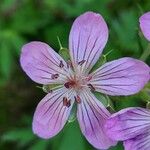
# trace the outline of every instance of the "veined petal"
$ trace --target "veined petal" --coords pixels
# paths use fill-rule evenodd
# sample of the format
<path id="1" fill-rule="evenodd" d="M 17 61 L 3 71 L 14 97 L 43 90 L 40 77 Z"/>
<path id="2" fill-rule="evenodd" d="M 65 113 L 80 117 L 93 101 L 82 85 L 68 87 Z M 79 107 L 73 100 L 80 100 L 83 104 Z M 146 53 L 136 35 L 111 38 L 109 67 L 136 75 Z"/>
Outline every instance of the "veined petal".
<path id="1" fill-rule="evenodd" d="M 77 116 L 80 126 L 81 130 L 83 134 L 86 138 L 92 145 L 98 149 L 107 149 L 111 146 L 116 144 L 116 143 L 106 136 L 106 132 L 104 128 L 104 123 L 105 125 L 106 120 L 110 115 L 110 114 L 100 101 L 97 100 L 93 94 L 89 91 L 84 91 L 84 93 L 81 93 L 80 96 L 81 100 L 82 100 L 80 104 L 78 104 L 77 112 Z"/>
<path id="2" fill-rule="evenodd" d="M 150 12 L 148 12 L 146 13 L 140 17 L 139 21 L 140 23 L 140 27 L 146 39 L 150 41 Z"/>
<path id="3" fill-rule="evenodd" d="M 106 127 L 107 135 L 113 139 L 116 140 L 127 140 L 133 138 L 137 137 L 136 136 L 141 134 L 147 132 L 148 129 L 150 129 L 150 111 L 146 109 L 140 108 L 126 108 L 128 109 L 124 109 L 112 115 L 107 121 L 105 127 Z"/>
<path id="4" fill-rule="evenodd" d="M 80 16 L 75 20 L 71 29 L 70 35 L 69 38 L 69 46 L 71 58 L 74 65 L 77 64 L 82 61 L 85 60 L 84 67 L 84 71 L 88 72 L 96 62 L 99 58 L 101 54 L 103 49 L 105 46 L 108 39 L 108 30 L 107 25 L 102 16 L 99 14 L 92 12 L 86 12 Z"/>
<path id="5" fill-rule="evenodd" d="M 64 65 L 66 65 L 64 61 L 50 46 L 45 43 L 41 42 L 30 42 L 22 47 L 22 51 L 20 60 L 22 68 L 31 79 L 36 82 L 42 84 L 60 83 L 61 81 L 60 82 L 57 80 L 52 79 L 53 74 L 54 75 L 58 75 L 59 77 L 60 78 L 66 74 L 66 73 L 63 69 L 59 67 L 61 61 Z"/>
<path id="6" fill-rule="evenodd" d="M 112 95 L 129 95 L 134 94 L 140 91 L 145 85 L 149 80 L 150 76 L 150 69 L 148 65 L 147 66 L 144 62 L 131 58 L 126 58 L 128 57 L 124 58 L 123 58 L 109 62 L 105 64 L 94 72 L 94 73 L 91 74 L 92 78 L 90 81 L 90 85 L 91 83 L 97 92 L 98 91 L 105 94 Z"/>
<path id="7" fill-rule="evenodd" d="M 150 148 L 150 128 L 148 131 L 139 135 L 132 139 L 128 140 L 127 139 L 124 143 L 125 150 L 149 150 Z"/>
<path id="8" fill-rule="evenodd" d="M 41 101 L 38 105 L 35 112 L 33 120 L 33 126 L 32 124 L 33 130 L 33 132 L 39 136 L 39 137 L 47 139 L 48 138 L 50 138 L 56 135 L 64 126 L 69 116 L 73 103 L 73 101 L 70 101 L 71 103 L 70 107 L 64 106 L 63 103 L 63 98 L 66 94 L 67 92 L 64 88 L 57 90 L 52 93 L 46 95 Z M 70 95 L 70 93 L 67 94 Z"/>

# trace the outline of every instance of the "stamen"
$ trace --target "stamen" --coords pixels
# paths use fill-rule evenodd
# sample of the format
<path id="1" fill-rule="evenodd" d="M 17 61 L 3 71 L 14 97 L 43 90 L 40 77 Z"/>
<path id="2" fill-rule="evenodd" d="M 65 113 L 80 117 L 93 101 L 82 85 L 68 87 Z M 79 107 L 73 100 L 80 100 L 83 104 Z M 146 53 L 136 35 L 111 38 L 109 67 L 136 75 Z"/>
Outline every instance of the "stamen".
<path id="1" fill-rule="evenodd" d="M 92 78 L 92 76 L 89 76 L 85 78 L 87 79 L 85 80 L 90 81 Z"/>
<path id="2" fill-rule="evenodd" d="M 59 76 L 59 74 L 52 74 L 51 77 L 51 79 L 57 79 Z"/>
<path id="3" fill-rule="evenodd" d="M 78 104 L 81 103 L 81 98 L 77 95 L 78 96 L 74 96 L 75 100 Z"/>
<path id="4" fill-rule="evenodd" d="M 72 62 L 70 60 L 68 61 L 67 62 L 67 68 L 73 68 Z"/>
<path id="5" fill-rule="evenodd" d="M 63 97 L 63 106 L 67 106 L 67 102 L 69 100 L 65 97 Z"/>
<path id="6" fill-rule="evenodd" d="M 70 107 L 71 105 L 71 100 L 68 100 L 67 103 L 67 105 L 65 106 Z"/>
<path id="7" fill-rule="evenodd" d="M 67 82 L 63 85 L 68 89 L 70 88 L 70 82 Z"/>
<path id="8" fill-rule="evenodd" d="M 50 90 L 47 92 L 52 93 L 53 93 L 53 90 Z"/>
<path id="9" fill-rule="evenodd" d="M 59 66 L 61 68 L 65 67 L 64 66 L 63 61 L 61 59 Z"/>
<path id="10" fill-rule="evenodd" d="M 88 87 L 92 90 L 90 91 L 95 91 L 95 89 L 93 85 L 92 84 L 88 84 Z"/>
<path id="11" fill-rule="evenodd" d="M 85 62 L 85 60 L 81 60 L 83 61 L 78 62 L 78 65 L 82 66 Z"/>
<path id="12" fill-rule="evenodd" d="M 69 100 L 65 97 L 63 97 L 63 106 L 70 107 L 71 104 L 71 100 Z"/>
<path id="13" fill-rule="evenodd" d="M 64 85 L 67 89 L 71 88 L 74 84 L 75 86 L 75 82 L 71 81 L 70 82 L 66 82 Z"/>

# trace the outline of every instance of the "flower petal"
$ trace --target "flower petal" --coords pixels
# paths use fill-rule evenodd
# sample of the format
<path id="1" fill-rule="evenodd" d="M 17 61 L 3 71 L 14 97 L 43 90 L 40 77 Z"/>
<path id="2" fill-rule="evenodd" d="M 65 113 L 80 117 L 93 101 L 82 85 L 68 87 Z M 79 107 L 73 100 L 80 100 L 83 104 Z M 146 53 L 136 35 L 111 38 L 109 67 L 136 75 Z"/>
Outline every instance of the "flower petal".
<path id="1" fill-rule="evenodd" d="M 150 148 L 150 128 L 148 131 L 139 135 L 132 139 L 128 140 L 127 139 L 124 143 L 125 150 L 149 150 Z"/>
<path id="2" fill-rule="evenodd" d="M 73 63 L 77 64 L 82 61 L 85 60 L 84 69 L 88 69 L 86 70 L 89 71 L 99 58 L 101 54 L 103 49 L 105 46 L 108 39 L 108 30 L 107 25 L 102 16 L 99 14 L 92 12 L 86 12 L 80 16 L 75 20 L 71 29 L 70 35 L 69 38 L 69 46 L 71 58 L 73 62 Z"/>
<path id="3" fill-rule="evenodd" d="M 124 109 L 112 115 L 107 121 L 105 127 L 106 127 L 107 135 L 113 139 L 116 140 L 127 140 L 133 138 L 142 133 L 143 133 L 149 129 L 150 129 L 150 111 L 146 109 L 140 108 L 126 108 L 128 109 Z"/>
<path id="4" fill-rule="evenodd" d="M 123 58 L 109 62 L 105 64 L 94 72 L 94 73 L 91 74 L 92 78 L 90 82 L 96 90 L 102 93 L 110 95 L 129 95 L 134 94 L 140 91 L 149 80 L 150 76 L 150 68 L 144 62 L 131 58 Z"/>
<path id="5" fill-rule="evenodd" d="M 41 101 L 38 105 L 35 112 L 33 120 L 33 126 L 32 124 L 33 130 L 33 132 L 39 136 L 39 137 L 47 139 L 48 138 L 50 138 L 56 135 L 64 126 L 69 116 L 73 103 L 73 101 L 71 101 L 71 106 L 69 107 L 63 105 L 63 98 L 66 93 L 66 90 L 64 89 L 61 89 L 57 90 L 52 93 L 47 94 Z"/>
<path id="6" fill-rule="evenodd" d="M 82 100 L 80 104 L 78 104 L 77 115 L 78 120 L 80 125 L 81 130 L 83 134 L 90 143 L 95 147 L 99 149 L 107 149 L 111 146 L 116 144 L 117 143 L 111 140 L 111 139 L 107 137 L 104 129 L 104 125 L 106 121 L 106 120 L 110 114 L 100 101 L 98 101 L 90 91 L 84 91 L 84 93 L 81 93 L 80 96 L 81 100 Z"/>
<path id="7" fill-rule="evenodd" d="M 150 41 L 150 12 L 148 12 L 146 13 L 140 17 L 139 21 L 140 23 L 140 27 L 146 39 Z"/>
<path id="8" fill-rule="evenodd" d="M 58 81 L 51 78 L 51 76 L 54 74 L 58 74 L 59 76 L 63 76 L 67 73 L 64 73 L 64 70 L 59 67 L 61 61 L 65 64 L 64 60 L 50 47 L 45 43 L 41 42 L 30 42 L 22 47 L 22 51 L 20 60 L 22 68 L 31 79 L 36 82 L 42 84 L 49 84 L 58 82 Z"/>

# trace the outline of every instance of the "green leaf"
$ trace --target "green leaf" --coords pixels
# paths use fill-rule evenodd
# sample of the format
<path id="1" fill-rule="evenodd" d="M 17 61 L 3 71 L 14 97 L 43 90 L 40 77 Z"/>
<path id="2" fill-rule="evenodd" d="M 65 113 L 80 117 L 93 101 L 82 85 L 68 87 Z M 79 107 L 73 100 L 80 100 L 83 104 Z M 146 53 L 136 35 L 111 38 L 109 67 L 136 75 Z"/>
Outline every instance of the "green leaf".
<path id="1" fill-rule="evenodd" d="M 17 129 L 10 131 L 6 132 L 2 137 L 2 139 L 1 137 L 2 141 L 8 141 L 13 142 L 13 141 L 18 143 L 18 146 L 23 146 L 27 144 L 33 140 L 34 138 L 34 136 L 31 130 L 27 128 L 19 128 L 21 129 Z"/>
<path id="2" fill-rule="evenodd" d="M 108 105 L 108 100 L 105 96 L 98 92 L 94 92 L 95 97 L 100 101 L 102 102 L 105 107 L 109 106 Z"/>
<path id="3" fill-rule="evenodd" d="M 3 1 L 0 6 L 0 8 L 4 11 L 11 8 L 13 5 L 14 7 L 14 5 L 16 1 L 17 0 L 3 0 Z"/>
<path id="4" fill-rule="evenodd" d="M 68 36 L 70 31 L 70 27 L 68 23 L 66 22 L 58 22 L 54 24 L 52 24 L 50 28 L 46 28 L 44 31 L 44 38 L 47 39 L 47 43 L 51 43 L 50 44 L 54 49 L 59 50 L 60 48 L 58 44 L 58 41 L 56 40 L 57 38 L 55 37 L 59 37 L 62 43 L 62 47 L 65 48 L 63 47 L 67 47 L 68 41 Z"/>
<path id="5" fill-rule="evenodd" d="M 106 54 L 102 54 L 96 63 L 93 67 L 90 72 L 92 72 L 99 68 L 100 67 L 107 62 L 107 56 L 114 50 L 109 50 Z"/>
<path id="6" fill-rule="evenodd" d="M 1 78 L 7 81 L 8 77 L 10 76 L 11 68 L 12 63 L 13 59 L 11 51 L 11 47 L 9 43 L 5 42 L 2 41 L 0 47 L 0 63 L 1 71 L 0 69 L 1 74 L 0 77 L 1 75 L 0 79 Z"/>
<path id="7" fill-rule="evenodd" d="M 15 53 L 19 56 L 21 51 L 21 47 L 26 43 L 26 40 L 21 36 L 16 33 L 17 34 L 14 34 L 11 40 L 12 47 Z"/>
<path id="8" fill-rule="evenodd" d="M 134 95 L 125 97 L 123 96 L 111 97 L 111 100 L 112 98 L 115 106 L 115 110 L 118 111 L 125 108 L 130 107 L 137 107 L 139 104 L 139 107 L 142 103 L 140 98 L 139 100 L 139 95 L 137 94 L 138 95 Z"/>
<path id="9" fill-rule="evenodd" d="M 71 150 L 84 150 L 85 148 L 84 141 L 81 135 L 82 135 L 80 131 L 79 126 L 78 127 L 77 122 L 71 122 L 73 123 L 69 123 L 66 127 L 66 131 L 65 129 L 64 135 L 61 142 L 59 146 L 59 149 L 57 150 L 68 150 L 66 149 L 71 148 Z"/>
<path id="10" fill-rule="evenodd" d="M 110 112 L 114 113 L 115 112 L 113 103 L 111 99 L 106 95 L 104 95 L 98 92 L 94 92 L 95 97 L 107 108 Z"/>
<path id="11" fill-rule="evenodd" d="M 91 72 L 95 71 L 97 69 L 103 65 L 106 61 L 106 56 L 104 55 L 102 55 L 98 60 L 95 65 L 94 65 L 90 71 Z"/>
<path id="12" fill-rule="evenodd" d="M 111 150 L 123 150 L 124 149 L 123 146 L 122 142 L 120 142 L 115 146 L 108 149 Z"/>
<path id="13" fill-rule="evenodd" d="M 73 106 L 73 107 L 70 113 L 68 120 L 69 123 L 74 122 L 76 119 L 77 110 L 77 106 L 75 102 Z"/>
<path id="14" fill-rule="evenodd" d="M 150 83 L 148 83 L 144 88 L 144 89 L 140 91 L 137 95 L 141 98 L 142 101 L 146 102 L 150 102 Z"/>
<path id="15" fill-rule="evenodd" d="M 44 140 L 40 139 L 32 145 L 29 149 L 30 150 L 46 150 L 47 146 L 48 148 L 49 141 L 48 140 Z"/>
<path id="16" fill-rule="evenodd" d="M 37 7 L 34 7 L 32 1 L 27 1 L 23 3 L 22 2 L 22 7 L 18 7 L 18 8 L 14 13 L 12 17 L 12 20 L 10 25 L 12 29 L 18 32 L 18 33 L 33 34 L 37 33 L 38 29 L 39 29 L 45 26 L 49 21 L 49 20 L 53 20 L 49 17 L 52 15 L 48 15 L 50 14 L 43 12 L 46 10 L 42 9 L 37 9 Z"/>
<path id="17" fill-rule="evenodd" d="M 112 25 L 113 31 L 115 31 L 115 33 L 113 33 L 113 37 L 116 36 L 116 37 L 112 39 L 118 46 L 119 47 L 120 47 L 125 50 L 128 50 L 134 52 L 138 52 L 138 45 L 136 41 L 137 37 L 136 36 L 136 30 L 138 26 L 137 25 L 137 18 L 134 10 L 133 9 L 131 10 L 125 11 L 120 13 L 119 19 L 117 20 L 113 20 Z M 117 38 L 118 40 L 115 39 Z"/>

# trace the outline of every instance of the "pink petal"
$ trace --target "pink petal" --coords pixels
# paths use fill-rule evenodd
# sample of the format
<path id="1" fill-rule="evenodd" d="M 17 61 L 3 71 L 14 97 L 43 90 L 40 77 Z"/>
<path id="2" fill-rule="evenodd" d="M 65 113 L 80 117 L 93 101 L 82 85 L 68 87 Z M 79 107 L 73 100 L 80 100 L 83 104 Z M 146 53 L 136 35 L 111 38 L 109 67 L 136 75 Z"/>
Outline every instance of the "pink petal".
<path id="1" fill-rule="evenodd" d="M 36 82 L 42 84 L 46 84 L 55 83 L 58 82 L 50 77 L 54 74 L 59 74 L 59 76 L 63 76 L 65 74 L 59 66 L 61 61 L 65 64 L 64 60 L 50 47 L 46 44 L 41 42 L 30 42 L 22 47 L 22 51 L 20 60 L 22 68 L 31 79 Z"/>
<path id="2" fill-rule="evenodd" d="M 148 131 L 139 135 L 132 139 L 128 140 L 127 139 L 124 143 L 125 150 L 150 150 L 150 128 Z"/>
<path id="3" fill-rule="evenodd" d="M 104 125 L 106 121 L 106 120 L 110 114 L 100 101 L 98 101 L 90 91 L 84 91 L 84 93 L 81 93 L 80 96 L 81 100 L 82 100 L 80 104 L 78 104 L 78 106 L 77 115 L 81 130 L 83 134 L 86 138 L 95 148 L 100 149 L 107 149 L 111 146 L 116 144 L 116 143 L 106 136 L 106 132 L 104 129 Z"/>
<path id="4" fill-rule="evenodd" d="M 150 74 L 150 68 L 144 62 L 131 58 L 123 58 L 109 62 L 105 64 L 94 72 L 94 73 L 91 74 L 92 78 L 92 79 L 90 82 L 96 90 L 102 93 L 110 95 L 129 95 L 134 94 L 140 91 L 145 85 L 149 80 Z"/>
<path id="5" fill-rule="evenodd" d="M 33 120 L 33 132 L 39 136 L 39 137 L 47 139 L 48 138 L 50 138 L 56 135 L 64 126 L 69 116 L 73 104 L 73 100 L 71 103 L 71 106 L 69 107 L 63 105 L 63 98 L 66 93 L 67 92 L 63 89 L 58 89 L 60 90 L 57 90 L 52 93 L 46 95 L 41 101 L 38 105 L 35 112 Z"/>
<path id="6" fill-rule="evenodd" d="M 136 137 L 136 136 L 141 134 L 147 131 L 147 129 L 150 129 L 150 111 L 145 109 L 139 108 L 126 108 L 128 109 L 124 109 L 112 115 L 106 123 L 105 128 L 106 126 L 107 135 L 113 139 L 116 140 L 127 140 Z"/>
<path id="7" fill-rule="evenodd" d="M 107 25 L 102 16 L 99 14 L 92 12 L 86 12 L 80 16 L 75 20 L 71 29 L 70 35 L 69 38 L 69 46 L 71 58 L 74 63 L 77 64 L 77 63 L 83 61 L 81 60 L 85 60 L 85 69 L 89 69 L 86 71 L 89 71 L 99 58 L 101 54 L 103 49 L 105 46 L 108 39 L 108 30 Z"/>
<path id="8" fill-rule="evenodd" d="M 150 41 L 150 12 L 148 12 L 146 13 L 140 17 L 139 21 L 140 23 L 140 27 L 146 39 Z"/>

